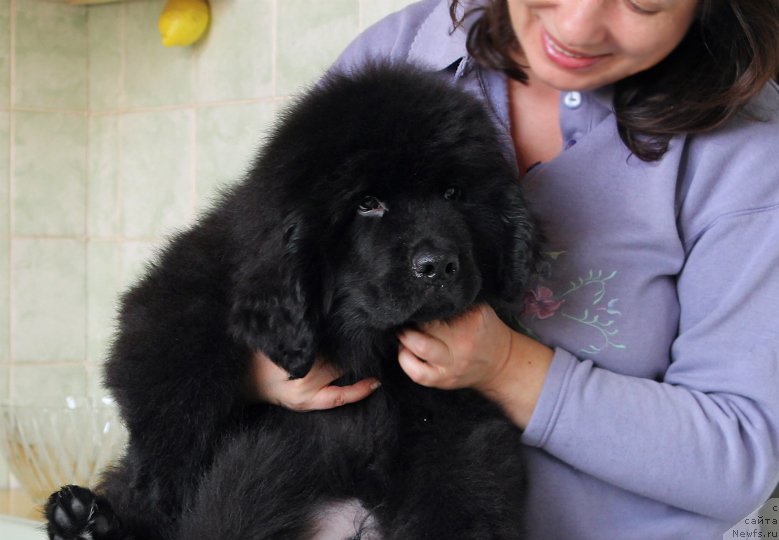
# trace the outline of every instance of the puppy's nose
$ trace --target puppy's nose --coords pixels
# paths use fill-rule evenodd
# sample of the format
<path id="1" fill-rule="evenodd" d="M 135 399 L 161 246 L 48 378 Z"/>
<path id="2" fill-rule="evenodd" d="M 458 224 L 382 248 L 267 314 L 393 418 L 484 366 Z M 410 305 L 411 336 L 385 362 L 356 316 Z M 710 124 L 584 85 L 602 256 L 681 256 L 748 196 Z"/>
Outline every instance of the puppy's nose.
<path id="1" fill-rule="evenodd" d="M 450 251 L 427 247 L 417 251 L 412 258 L 412 268 L 414 275 L 418 278 L 430 283 L 444 283 L 453 280 L 459 270 L 459 258 L 457 254 Z"/>

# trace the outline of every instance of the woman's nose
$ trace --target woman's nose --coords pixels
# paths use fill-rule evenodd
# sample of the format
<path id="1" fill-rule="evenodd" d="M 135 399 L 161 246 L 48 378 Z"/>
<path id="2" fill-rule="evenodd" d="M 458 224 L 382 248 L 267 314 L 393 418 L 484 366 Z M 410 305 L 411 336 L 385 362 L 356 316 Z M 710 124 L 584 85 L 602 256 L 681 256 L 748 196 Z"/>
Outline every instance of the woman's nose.
<path id="1" fill-rule="evenodd" d="M 575 49 L 584 49 L 584 52 L 591 52 L 587 48 L 605 42 L 608 32 L 609 10 L 613 2 L 609 0 L 559 0 L 554 11 L 553 23 L 556 33 L 555 37 L 565 46 Z"/>

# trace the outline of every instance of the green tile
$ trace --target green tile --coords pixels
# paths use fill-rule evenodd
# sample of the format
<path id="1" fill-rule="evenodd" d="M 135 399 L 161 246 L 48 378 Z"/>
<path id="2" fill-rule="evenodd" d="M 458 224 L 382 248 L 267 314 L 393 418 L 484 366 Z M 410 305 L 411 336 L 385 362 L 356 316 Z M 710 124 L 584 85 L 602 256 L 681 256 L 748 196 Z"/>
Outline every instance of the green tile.
<path id="1" fill-rule="evenodd" d="M 361 29 L 364 29 L 386 16 L 407 6 L 417 1 L 415 0 L 360 0 L 360 23 Z"/>
<path id="2" fill-rule="evenodd" d="M 10 365 L 0 365 L 0 401 L 4 401 L 8 399 L 9 395 L 10 381 L 9 375 Z"/>
<path id="3" fill-rule="evenodd" d="M 9 279 L 10 261 L 9 252 L 10 241 L 8 236 L 0 235 L 0 365 L 7 363 L 10 359 L 10 342 L 9 338 L 10 334 L 10 301 Z"/>
<path id="4" fill-rule="evenodd" d="M 122 53 L 121 49 L 122 41 L 122 7 L 121 3 L 91 6 L 88 12 L 88 48 L 89 70 L 89 107 L 91 111 L 100 111 L 118 108 L 121 104 L 120 99 L 122 87 Z"/>
<path id="5" fill-rule="evenodd" d="M 8 393 L 10 381 L 9 376 L 9 366 L 0 364 L 0 402 L 5 401 L 8 397 Z M 5 489 L 9 487 L 9 475 L 7 463 L 1 451 L 0 454 L 0 489 Z"/>
<path id="6" fill-rule="evenodd" d="M 75 364 L 71 365 L 46 366 L 32 365 L 15 365 L 11 387 L 12 398 L 16 401 L 20 400 L 33 402 L 54 401 L 67 396 L 85 396 L 87 388 L 87 378 L 84 364 Z"/>
<path id="7" fill-rule="evenodd" d="M 128 107 L 143 107 L 190 103 L 194 63 L 192 47 L 175 47 L 167 48 L 162 45 L 158 30 L 158 19 L 163 6 L 163 2 L 130 2 L 125 4 L 125 38 L 124 45 L 125 63 L 124 86 L 124 104 Z"/>
<path id="8" fill-rule="evenodd" d="M 87 103 L 87 25 L 86 8 L 46 2 L 17 1 L 15 27 L 15 105 L 22 107 L 53 108 L 72 110 L 85 110 Z"/>
<path id="9" fill-rule="evenodd" d="M 102 363 L 108 355 L 111 340 L 116 329 L 116 322 L 121 296 L 127 289 L 136 283 L 158 251 L 160 243 L 124 241 L 90 240 L 87 245 L 87 361 L 94 363 Z"/>
<path id="10" fill-rule="evenodd" d="M 274 108 L 272 103 L 253 104 L 202 108 L 197 111 L 196 165 L 197 167 L 196 182 L 198 205 L 201 209 L 209 205 L 217 195 L 220 187 L 241 179 L 249 169 L 265 134 L 273 121 Z"/>
<path id="11" fill-rule="evenodd" d="M 9 342 L 9 256 L 10 252 L 9 215 L 9 179 L 8 175 L 9 161 L 9 142 L 8 131 L 10 120 L 8 113 L 0 112 L 0 365 L 10 359 Z"/>
<path id="12" fill-rule="evenodd" d="M 277 94 L 286 95 L 298 92 L 303 85 L 311 84 L 327 69 L 351 40 L 357 35 L 359 26 L 359 7 L 358 0 L 331 0 L 324 2 L 317 0 L 283 0 L 278 3 L 278 27 Z"/>
<path id="13" fill-rule="evenodd" d="M 127 242 L 94 240 L 87 243 L 87 288 L 86 292 L 87 304 L 87 359 L 90 364 L 100 365 L 107 358 L 111 341 L 114 335 L 121 294 L 136 282 L 156 253 L 156 244 L 149 242 Z"/>
<path id="14" fill-rule="evenodd" d="M 118 189 L 119 167 L 119 116 L 95 116 L 90 118 L 88 143 L 89 147 L 87 191 L 87 207 L 86 211 L 87 233 L 90 237 L 111 237 L 119 235 L 121 231 L 120 222 L 120 206 Z"/>
<path id="15" fill-rule="evenodd" d="M 12 292 L 14 300 L 11 310 L 14 337 L 12 345 L 12 357 L 14 362 L 61 361 L 82 361 L 85 357 L 86 298 L 85 283 L 85 246 L 83 241 L 52 239 L 14 239 L 12 245 Z"/>
<path id="16" fill-rule="evenodd" d="M 0 236 L 9 234 L 8 226 L 9 212 L 9 193 L 10 183 L 9 174 L 10 142 L 9 132 L 10 130 L 10 115 L 8 112 L 0 111 Z"/>
<path id="17" fill-rule="evenodd" d="M 197 46 L 197 75 L 196 91 L 198 101 L 205 102 L 255 98 L 273 95 L 272 63 L 273 59 L 273 0 L 234 0 L 230 2 L 212 2 L 211 25 L 205 38 Z"/>
<path id="18" fill-rule="evenodd" d="M 119 298 L 122 288 L 122 248 L 118 242 L 96 241 L 90 241 L 87 246 L 87 360 L 93 363 L 100 363 L 106 358 L 114 330 Z"/>
<path id="19" fill-rule="evenodd" d="M 119 285 L 119 289 L 123 291 L 136 284 L 139 279 L 144 275 L 151 261 L 156 258 L 164 241 L 161 240 L 156 242 L 146 241 L 130 241 L 122 242 L 121 247 L 121 277 Z"/>
<path id="20" fill-rule="evenodd" d="M 18 235 L 54 235 L 58 236 L 83 235 L 85 231 L 86 149 L 87 129 L 87 116 L 66 113 L 36 112 L 16 112 L 15 117 L 15 144 L 13 205 L 14 209 L 14 233 Z"/>
<path id="21" fill-rule="evenodd" d="M 95 398 L 101 398 L 110 395 L 110 392 L 104 387 L 103 382 L 104 367 L 102 363 L 98 364 L 85 364 L 87 384 L 86 385 L 86 392 L 88 396 Z"/>
<path id="22" fill-rule="evenodd" d="M 121 295 L 137 282 L 146 270 L 149 264 L 159 254 L 159 247 L 165 242 L 108 241 L 94 240 L 87 243 L 87 360 L 90 364 L 101 365 L 109 355 L 111 342 L 116 331 L 116 325 Z"/>
<path id="23" fill-rule="evenodd" d="M 0 110 L 9 108 L 10 102 L 10 53 L 11 49 L 10 44 L 10 0 L 0 0 Z"/>
<path id="24" fill-rule="evenodd" d="M 170 111 L 130 114 L 122 116 L 121 135 L 122 169 L 120 173 L 120 197 L 122 204 L 122 231 L 125 236 L 136 238 L 151 238 L 166 234 L 186 224 L 192 215 L 193 190 L 191 137 L 193 113 L 187 110 Z"/>

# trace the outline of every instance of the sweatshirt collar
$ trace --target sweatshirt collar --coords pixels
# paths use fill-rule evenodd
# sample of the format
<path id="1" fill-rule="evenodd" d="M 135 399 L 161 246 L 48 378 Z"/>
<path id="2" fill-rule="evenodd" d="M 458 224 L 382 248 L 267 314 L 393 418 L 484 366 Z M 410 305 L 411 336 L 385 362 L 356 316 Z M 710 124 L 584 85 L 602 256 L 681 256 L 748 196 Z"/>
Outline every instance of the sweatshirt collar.
<path id="1" fill-rule="evenodd" d="M 437 4 L 421 25 L 411 45 L 408 55 L 408 60 L 413 63 L 429 66 L 435 70 L 443 70 L 467 58 L 468 56 L 466 45 L 467 32 L 474 17 L 468 17 L 462 26 L 455 28 L 450 17 L 448 0 L 439 0 Z M 461 3 L 457 10 L 458 18 L 462 16 L 464 9 Z"/>

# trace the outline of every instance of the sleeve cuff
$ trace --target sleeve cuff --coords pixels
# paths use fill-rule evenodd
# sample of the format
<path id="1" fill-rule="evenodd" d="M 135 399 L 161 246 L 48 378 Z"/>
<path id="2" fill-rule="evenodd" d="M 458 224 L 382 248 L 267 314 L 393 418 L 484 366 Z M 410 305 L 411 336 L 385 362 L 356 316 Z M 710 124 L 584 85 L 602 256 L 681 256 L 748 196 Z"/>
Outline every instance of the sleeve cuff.
<path id="1" fill-rule="evenodd" d="M 578 359 L 568 352 L 560 348 L 555 348 L 555 353 L 549 370 L 546 376 L 542 390 L 528 425 L 524 431 L 522 437 L 523 444 L 540 448 L 544 446 L 550 435 L 559 416 L 571 377 Z"/>

